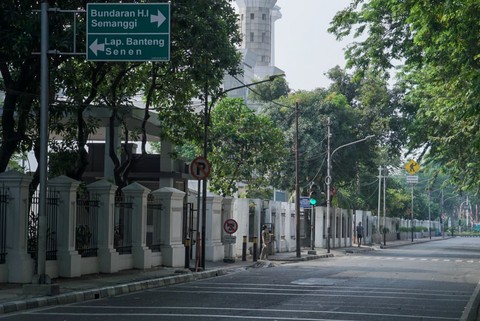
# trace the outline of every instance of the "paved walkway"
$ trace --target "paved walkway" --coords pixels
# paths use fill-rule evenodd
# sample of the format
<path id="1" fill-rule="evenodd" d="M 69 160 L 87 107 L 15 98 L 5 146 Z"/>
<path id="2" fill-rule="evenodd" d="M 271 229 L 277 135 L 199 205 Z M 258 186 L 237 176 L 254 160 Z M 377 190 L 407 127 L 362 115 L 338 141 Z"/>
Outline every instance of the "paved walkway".
<path id="1" fill-rule="evenodd" d="M 372 246 L 352 247 L 333 249 L 328 253 L 326 249 L 318 249 L 314 252 L 303 248 L 299 258 L 295 252 L 277 253 L 268 257 L 268 261 L 261 261 L 253 262 L 251 255 L 245 262 L 238 258 L 234 263 L 216 262 L 206 262 L 205 271 L 193 272 L 187 269 L 160 267 L 144 270 L 129 270 L 111 274 L 97 274 L 84 276 L 76 278 L 59 278 L 53 280 L 53 288 L 59 291 L 57 295 L 45 296 L 41 294 L 25 294 L 24 285 L 18 284 L 0 284 L 0 314 L 52 305 L 72 303 L 119 295 L 142 290 L 222 275 L 250 267 L 264 266 L 268 262 L 286 263 L 293 261 L 300 261 L 316 259 L 327 259 L 334 256 L 340 256 L 350 253 L 365 251 L 370 251 L 384 247 L 377 244 Z M 395 241 L 387 243 L 387 248 L 396 246 L 411 245 L 412 241 Z M 429 238 L 414 240 L 414 243 L 427 242 Z M 441 240 L 443 237 L 436 237 L 431 240 Z M 46 285 L 51 289 L 51 285 Z"/>

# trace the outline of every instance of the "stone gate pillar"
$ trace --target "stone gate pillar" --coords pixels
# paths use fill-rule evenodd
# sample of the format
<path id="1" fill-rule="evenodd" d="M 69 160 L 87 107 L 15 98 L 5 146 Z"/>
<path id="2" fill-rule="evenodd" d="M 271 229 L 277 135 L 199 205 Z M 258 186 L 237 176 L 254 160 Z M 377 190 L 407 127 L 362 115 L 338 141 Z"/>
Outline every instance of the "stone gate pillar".
<path id="1" fill-rule="evenodd" d="M 101 180 L 96 182 L 92 183 L 87 186 L 88 191 L 98 195 L 99 204 L 98 215 L 98 241 L 97 239 L 98 252 L 99 272 L 108 273 L 114 273 L 119 271 L 118 263 L 119 253 L 114 248 L 113 242 L 114 238 L 114 225 L 113 227 L 115 208 L 115 193 L 117 186 L 105 180 Z"/>
<path id="2" fill-rule="evenodd" d="M 6 248 L 7 254 L 6 259 L 8 283 L 30 283 L 34 274 L 34 261 L 27 252 L 27 237 L 29 206 L 29 188 L 32 178 L 17 171 L 12 170 L 0 174 L 0 181 L 4 188 L 7 189 L 10 197 L 7 204 L 6 231 Z"/>
<path id="3" fill-rule="evenodd" d="M 214 262 L 218 261 L 223 260 L 224 256 L 224 246 L 221 239 L 222 235 L 223 228 L 222 215 L 222 197 L 218 195 L 207 195 L 207 209 L 206 226 L 208 227 L 206 230 L 206 240 L 205 259 Z"/>
<path id="4" fill-rule="evenodd" d="M 222 207 L 223 208 L 222 213 L 222 236 L 228 235 L 223 228 L 223 223 L 228 219 L 233 219 L 233 197 L 224 197 Z M 236 257 L 236 248 L 235 244 L 224 244 L 224 262 L 234 262 Z M 242 236 L 238 237 L 237 233 L 234 234 L 237 236 L 237 243 L 242 241 Z"/>
<path id="5" fill-rule="evenodd" d="M 176 267 L 183 267 L 185 262 L 185 249 L 182 238 L 183 226 L 183 200 L 186 192 L 170 187 L 164 187 L 152 192 L 154 198 L 159 200 L 162 206 L 161 213 L 161 226 L 160 245 L 162 256 L 162 261 L 165 266 Z"/>
<path id="6" fill-rule="evenodd" d="M 75 249 L 76 227 L 76 222 L 77 206 L 76 202 L 77 194 L 77 189 L 80 184 L 80 182 L 65 176 L 59 176 L 48 181 L 48 187 L 53 189 L 58 193 L 59 197 L 57 229 L 57 250 L 58 272 L 59 276 L 66 277 L 77 277 L 81 275 L 81 257 Z"/>
<path id="7" fill-rule="evenodd" d="M 134 268 L 143 269 L 147 269 L 151 267 L 151 250 L 146 245 L 147 208 L 147 197 L 150 191 L 149 189 L 137 183 L 133 183 L 121 189 L 123 192 L 126 198 L 131 198 L 133 207 L 132 216 L 132 244 L 133 266 Z"/>

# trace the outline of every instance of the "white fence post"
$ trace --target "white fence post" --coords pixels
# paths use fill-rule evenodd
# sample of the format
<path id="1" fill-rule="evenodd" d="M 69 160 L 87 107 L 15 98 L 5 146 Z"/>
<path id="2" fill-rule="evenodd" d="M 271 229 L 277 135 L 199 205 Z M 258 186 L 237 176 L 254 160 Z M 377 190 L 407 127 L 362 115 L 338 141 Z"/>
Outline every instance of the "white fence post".
<path id="1" fill-rule="evenodd" d="M 7 253 L 6 260 L 7 270 L 4 274 L 10 283 L 31 283 L 34 272 L 34 261 L 27 252 L 27 235 L 29 206 L 29 185 L 32 178 L 17 171 L 12 170 L 0 174 L 0 180 L 9 191 L 11 198 L 7 205 L 6 249 Z"/>
<path id="2" fill-rule="evenodd" d="M 76 207 L 77 189 L 80 184 L 80 182 L 65 176 L 59 176 L 48 181 L 48 188 L 54 188 L 58 193 L 59 197 L 57 229 L 57 253 L 58 275 L 64 277 L 76 277 L 81 275 L 81 257 L 75 249 L 76 225 L 76 215 L 77 211 Z"/>
<path id="3" fill-rule="evenodd" d="M 183 216 L 183 201 L 185 192 L 169 187 L 164 187 L 153 192 L 155 199 L 159 199 L 162 205 L 161 214 L 161 224 L 160 244 L 161 248 L 163 265 L 173 267 L 184 267 L 185 248 L 182 242 Z"/>
<path id="4" fill-rule="evenodd" d="M 151 250 L 146 245 L 147 206 L 147 196 L 151 190 L 137 183 L 133 183 L 121 189 L 123 192 L 126 198 L 131 198 L 133 207 L 132 216 L 132 244 L 133 266 L 134 268 L 143 269 L 147 269 L 151 267 Z"/>
<path id="5" fill-rule="evenodd" d="M 224 197 L 223 200 L 222 207 L 223 211 L 222 216 L 222 227 L 224 222 L 228 219 L 233 219 L 233 198 L 231 197 Z M 224 254 L 225 260 L 235 260 L 236 257 L 235 244 L 231 243 L 232 244 L 227 244 L 225 245 Z M 236 243 L 242 243 L 242 236 L 238 236 L 238 229 L 234 236 L 237 236 Z M 227 235 L 227 233 L 222 229 L 222 235 Z"/>
<path id="6" fill-rule="evenodd" d="M 224 256 L 224 246 L 221 237 L 223 228 L 223 224 L 221 215 L 222 197 L 218 195 L 207 195 L 207 211 L 206 226 L 208 227 L 206 231 L 206 249 L 205 256 L 206 260 L 212 261 L 214 262 L 218 261 L 223 260 Z"/>
<path id="7" fill-rule="evenodd" d="M 118 187 L 105 180 L 100 180 L 88 185 L 87 189 L 98 196 L 99 203 L 98 216 L 98 239 L 97 243 L 98 249 L 98 256 L 99 272 L 108 273 L 114 273 L 119 271 L 118 263 L 119 253 L 113 248 L 114 228 L 113 224 L 114 220 L 115 204 L 115 192 Z"/>

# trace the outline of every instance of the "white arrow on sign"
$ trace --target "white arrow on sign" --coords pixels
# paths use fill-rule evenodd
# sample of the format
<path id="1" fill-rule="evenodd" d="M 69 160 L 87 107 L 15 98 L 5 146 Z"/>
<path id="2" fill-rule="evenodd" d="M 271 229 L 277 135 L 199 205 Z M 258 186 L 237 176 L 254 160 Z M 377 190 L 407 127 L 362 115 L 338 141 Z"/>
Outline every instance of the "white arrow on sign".
<path id="1" fill-rule="evenodd" d="M 91 44 L 89 48 L 90 48 L 95 55 L 97 55 L 97 51 L 105 51 L 105 44 L 98 44 L 97 41 L 99 39 L 95 39 L 95 41 Z"/>
<path id="2" fill-rule="evenodd" d="M 160 27 L 162 24 L 166 19 L 166 18 L 159 9 L 158 11 L 157 9 L 157 15 L 151 15 L 150 20 L 151 23 L 157 23 L 157 27 Z"/>

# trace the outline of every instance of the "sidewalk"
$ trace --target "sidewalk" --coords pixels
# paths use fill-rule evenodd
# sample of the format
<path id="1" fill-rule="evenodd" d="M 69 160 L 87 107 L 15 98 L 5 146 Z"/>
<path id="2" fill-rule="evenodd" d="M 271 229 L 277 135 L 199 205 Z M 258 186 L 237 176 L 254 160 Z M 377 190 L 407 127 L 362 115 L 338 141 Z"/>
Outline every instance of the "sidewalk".
<path id="1" fill-rule="evenodd" d="M 268 262 L 272 262 L 276 264 L 317 259 L 327 259 L 331 257 L 344 255 L 350 253 L 355 253 L 380 249 L 380 244 L 371 246 L 353 247 L 331 249 L 329 254 L 326 249 L 317 249 L 314 253 L 305 248 L 301 250 L 301 254 L 298 258 L 295 251 L 279 253 L 269 256 L 268 261 L 261 261 L 253 262 L 250 255 L 245 262 L 238 258 L 234 263 L 216 262 L 206 262 L 205 271 L 193 272 L 188 269 L 178 268 L 159 267 L 146 270 L 129 270 L 111 274 L 97 274 L 84 276 L 76 278 L 60 278 L 52 280 L 52 283 L 58 285 L 59 294 L 50 296 L 32 295 L 23 294 L 23 284 L 0 284 L 0 314 L 53 305 L 73 303 L 119 295 L 137 291 L 223 275 L 251 267 L 262 267 L 271 266 Z M 432 239 L 415 239 L 413 243 L 409 241 L 400 241 L 388 242 L 384 248 L 409 245 L 429 241 L 447 239 L 440 237 L 432 237 Z"/>

